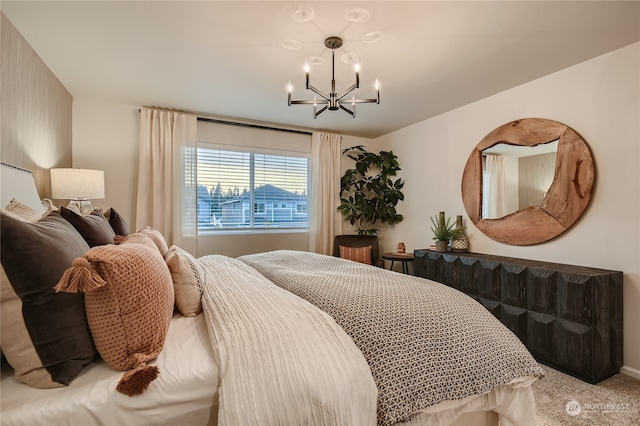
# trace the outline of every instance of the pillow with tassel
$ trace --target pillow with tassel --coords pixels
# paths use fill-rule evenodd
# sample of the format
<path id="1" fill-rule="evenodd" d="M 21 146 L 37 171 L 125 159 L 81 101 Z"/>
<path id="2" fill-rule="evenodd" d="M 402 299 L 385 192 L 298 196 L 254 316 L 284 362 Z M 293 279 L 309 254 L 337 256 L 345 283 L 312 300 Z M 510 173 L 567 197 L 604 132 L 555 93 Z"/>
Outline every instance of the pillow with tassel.
<path id="1" fill-rule="evenodd" d="M 158 356 L 162 349 L 173 313 L 174 293 L 171 274 L 155 243 L 147 236 L 126 241 L 119 245 L 96 246 L 74 261 L 72 266 L 66 270 L 54 290 L 65 292 L 84 292 L 87 320 L 98 352 L 108 365 L 117 370 L 126 371 L 116 387 L 117 391 L 130 396 L 142 394 L 159 373 L 158 367 L 146 364 Z"/>

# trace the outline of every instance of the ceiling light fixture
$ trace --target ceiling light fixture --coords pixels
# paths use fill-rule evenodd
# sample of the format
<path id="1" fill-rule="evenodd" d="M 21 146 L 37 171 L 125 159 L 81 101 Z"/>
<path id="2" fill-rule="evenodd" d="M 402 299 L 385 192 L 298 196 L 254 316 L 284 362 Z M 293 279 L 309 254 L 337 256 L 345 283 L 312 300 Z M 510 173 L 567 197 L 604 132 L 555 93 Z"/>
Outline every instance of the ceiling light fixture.
<path id="1" fill-rule="evenodd" d="M 356 99 L 354 95 L 351 99 L 344 99 L 344 97 L 359 87 L 359 64 L 355 63 L 355 83 L 349 87 L 346 91 L 341 94 L 336 93 L 335 85 L 335 49 L 342 47 L 342 38 L 333 36 L 325 39 L 325 46 L 332 50 L 332 69 L 331 92 L 327 95 L 322 92 L 309 83 L 309 65 L 305 64 L 306 82 L 306 89 L 312 91 L 322 98 L 318 100 L 315 96 L 313 100 L 292 100 L 292 94 L 293 88 L 290 82 L 288 86 L 288 105 L 297 104 L 312 104 L 314 107 L 313 115 L 315 119 L 319 115 L 326 110 L 336 110 L 341 109 L 355 118 L 356 114 L 355 103 L 373 103 L 380 104 L 380 99 L 379 84 L 377 80 L 375 84 L 376 90 L 376 98 L 364 99 Z M 351 104 L 351 109 L 344 106 L 344 104 Z M 317 105 L 324 105 L 321 109 L 317 109 Z"/>

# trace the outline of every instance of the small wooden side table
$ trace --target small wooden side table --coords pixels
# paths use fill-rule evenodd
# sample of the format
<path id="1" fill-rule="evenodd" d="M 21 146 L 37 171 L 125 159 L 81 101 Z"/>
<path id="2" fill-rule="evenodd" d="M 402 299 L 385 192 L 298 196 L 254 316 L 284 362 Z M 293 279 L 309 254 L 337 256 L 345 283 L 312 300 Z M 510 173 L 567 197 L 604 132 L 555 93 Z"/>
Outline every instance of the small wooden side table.
<path id="1" fill-rule="evenodd" d="M 408 263 L 413 262 L 414 258 L 413 253 L 405 253 L 389 252 L 387 253 L 383 253 L 381 257 L 382 259 L 391 261 L 390 270 L 393 270 L 394 261 L 398 261 L 402 263 L 402 272 L 408 275 L 409 271 Z"/>

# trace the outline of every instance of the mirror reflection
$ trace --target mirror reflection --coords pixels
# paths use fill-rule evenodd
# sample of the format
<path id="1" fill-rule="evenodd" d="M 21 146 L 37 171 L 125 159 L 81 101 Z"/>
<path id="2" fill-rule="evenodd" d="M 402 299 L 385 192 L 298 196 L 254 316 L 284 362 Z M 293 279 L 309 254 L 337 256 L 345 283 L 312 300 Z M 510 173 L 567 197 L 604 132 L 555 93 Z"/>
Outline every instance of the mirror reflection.
<path id="1" fill-rule="evenodd" d="M 541 205 L 554 179 L 558 139 L 550 142 L 533 146 L 518 146 L 502 143 L 497 144 L 482 151 L 482 219 L 497 219 L 526 208 Z"/>

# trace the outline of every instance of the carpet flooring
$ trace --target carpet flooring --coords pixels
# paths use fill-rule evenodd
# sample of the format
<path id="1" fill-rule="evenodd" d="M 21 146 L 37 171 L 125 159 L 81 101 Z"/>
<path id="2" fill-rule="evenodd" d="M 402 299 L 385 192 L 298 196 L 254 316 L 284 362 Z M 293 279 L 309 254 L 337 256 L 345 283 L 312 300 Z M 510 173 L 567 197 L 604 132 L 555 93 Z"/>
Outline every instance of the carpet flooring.
<path id="1" fill-rule="evenodd" d="M 615 426 L 640 425 L 640 380 L 623 374 L 618 374 L 595 385 L 590 384 L 542 365 L 547 375 L 532 385 L 537 407 L 536 426 L 581 426 L 585 425 L 608 426 Z"/>

